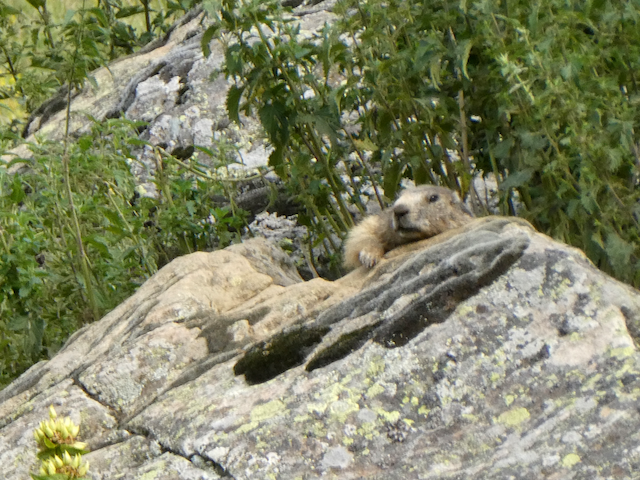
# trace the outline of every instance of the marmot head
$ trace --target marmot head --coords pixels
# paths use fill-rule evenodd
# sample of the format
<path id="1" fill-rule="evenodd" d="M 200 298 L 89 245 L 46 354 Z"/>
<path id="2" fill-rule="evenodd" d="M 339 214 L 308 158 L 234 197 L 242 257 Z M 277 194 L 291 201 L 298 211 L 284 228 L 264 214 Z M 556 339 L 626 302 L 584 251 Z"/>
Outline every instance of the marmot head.
<path id="1" fill-rule="evenodd" d="M 460 200 L 455 192 L 443 187 L 424 185 L 404 191 L 391 208 L 392 212 L 391 219 L 391 227 L 401 237 L 407 241 L 429 238 L 447 230 L 461 226 L 468 222 L 473 216 Z"/>

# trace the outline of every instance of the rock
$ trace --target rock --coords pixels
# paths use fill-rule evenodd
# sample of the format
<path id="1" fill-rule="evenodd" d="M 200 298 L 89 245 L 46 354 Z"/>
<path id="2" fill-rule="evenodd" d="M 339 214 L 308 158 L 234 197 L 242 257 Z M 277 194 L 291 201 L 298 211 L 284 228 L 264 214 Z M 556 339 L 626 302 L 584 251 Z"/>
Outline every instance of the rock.
<path id="1" fill-rule="evenodd" d="M 236 147 L 238 154 L 234 160 L 247 169 L 267 165 L 270 149 L 263 144 L 263 133 L 257 118 L 242 116 L 242 127 L 230 122 L 226 112 L 226 97 L 230 84 L 222 72 L 224 53 L 222 45 L 216 39 L 210 43 L 211 54 L 208 58 L 203 57 L 201 42 L 208 20 L 204 16 L 202 8 L 194 8 L 174 25 L 166 35 L 136 53 L 119 59 L 91 73 L 98 89 L 88 84 L 72 98 L 69 131 L 72 137 L 77 137 L 90 131 L 92 123 L 87 120 L 87 114 L 98 121 L 124 116 L 127 120 L 148 122 L 148 127 L 139 137 L 155 146 L 160 146 L 180 158 L 184 158 L 184 152 L 194 152 L 194 146 L 212 147 L 213 139 L 227 138 Z M 56 141 L 64 137 L 67 100 L 65 88 L 61 88 L 56 95 L 33 112 L 23 132 L 26 141 L 36 142 L 36 136 Z M 292 18 L 300 23 L 302 33 L 308 35 L 322 28 L 325 22 L 330 22 L 336 17 L 330 11 L 335 1 L 325 1 L 314 7 L 300 7 L 292 13 Z M 143 164 L 136 173 L 142 182 L 147 182 L 155 171 L 157 161 L 148 147 L 135 152 L 137 160 Z M 21 146 L 0 157 L 5 163 L 17 157 L 30 159 L 33 155 L 26 146 Z M 16 164 L 10 168 L 10 172 L 19 171 L 25 164 Z M 205 164 L 208 157 L 195 152 Z"/>
<path id="2" fill-rule="evenodd" d="M 91 478 L 244 479 L 293 478 L 452 479 L 575 479 L 636 478 L 640 467 L 640 358 L 636 346 L 640 325 L 640 293 L 600 273 L 582 253 L 534 231 L 525 221 L 488 216 L 460 229 L 391 251 L 371 272 L 360 269 L 334 282 L 318 279 L 303 283 L 283 252 L 260 238 L 213 253 L 197 253 L 174 260 L 146 282 L 134 296 L 96 323 L 76 333 L 52 360 L 38 364 L 0 392 L 0 458 L 6 480 L 24 479 L 37 465 L 32 430 L 46 417 L 49 404 L 81 424 L 81 437 L 90 445 Z"/>

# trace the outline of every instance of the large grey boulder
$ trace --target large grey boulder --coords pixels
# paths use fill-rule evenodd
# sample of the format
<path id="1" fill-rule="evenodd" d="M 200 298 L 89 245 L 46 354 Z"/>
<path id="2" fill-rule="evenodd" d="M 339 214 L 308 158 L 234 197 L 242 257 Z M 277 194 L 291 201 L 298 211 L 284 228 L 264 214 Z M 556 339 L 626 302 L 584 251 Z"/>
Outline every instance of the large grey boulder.
<path id="1" fill-rule="evenodd" d="M 36 463 L 33 430 L 46 416 L 49 404 L 81 424 L 81 436 L 90 445 L 91 479 L 358 479 L 634 479 L 640 473 L 640 356 L 635 345 L 640 331 L 640 293 L 598 271 L 578 250 L 557 243 L 520 221 L 490 216 L 431 239 L 394 250 L 372 271 L 358 270 L 337 281 L 301 281 L 284 253 L 264 240 L 256 240 L 211 253 L 198 253 L 177 259 L 148 280 L 135 295 L 98 322 L 76 333 L 52 361 L 39 363 L 0 393 L 0 458 L 4 479 L 24 479 Z"/>

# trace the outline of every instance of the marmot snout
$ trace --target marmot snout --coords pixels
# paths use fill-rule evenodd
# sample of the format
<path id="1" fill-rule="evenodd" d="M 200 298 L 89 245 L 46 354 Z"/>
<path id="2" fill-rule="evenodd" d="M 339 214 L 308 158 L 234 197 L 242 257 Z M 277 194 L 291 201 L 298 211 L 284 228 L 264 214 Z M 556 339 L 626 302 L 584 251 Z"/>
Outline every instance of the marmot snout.
<path id="1" fill-rule="evenodd" d="M 363 265 L 369 268 L 373 267 L 387 251 L 407 243 L 432 237 L 447 230 L 461 226 L 470 221 L 474 217 L 458 198 L 456 193 L 446 188 L 428 185 L 405 190 L 393 205 L 393 206 L 377 215 L 368 217 L 351 230 L 345 242 L 344 266 L 350 269 Z"/>

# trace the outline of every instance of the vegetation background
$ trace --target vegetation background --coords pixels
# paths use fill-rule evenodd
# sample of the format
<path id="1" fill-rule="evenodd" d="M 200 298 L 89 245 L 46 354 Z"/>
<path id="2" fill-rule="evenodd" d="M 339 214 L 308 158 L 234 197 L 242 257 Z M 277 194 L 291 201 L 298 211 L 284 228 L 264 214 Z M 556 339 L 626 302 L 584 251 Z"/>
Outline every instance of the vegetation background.
<path id="1" fill-rule="evenodd" d="M 334 10 L 339 20 L 310 37 L 299 32 L 287 8 L 274 1 L 218 0 L 146 3 L 87 0 L 61 19 L 45 15 L 47 0 L 30 0 L 31 21 L 8 2 L 0 4 L 0 71 L 5 81 L 1 94 L 6 102 L 18 102 L 27 114 L 59 87 L 71 91 L 91 79 L 91 70 L 120 55 L 130 53 L 167 29 L 176 17 L 201 2 L 211 22 L 202 39 L 203 52 L 208 56 L 210 39 L 217 38 L 225 45 L 225 73 L 232 83 L 226 103 L 230 119 L 240 121 L 240 114 L 256 114 L 274 150 L 268 162 L 303 207 L 298 220 L 310 228 L 309 244 L 322 248 L 334 266 L 339 264 L 340 240 L 370 197 L 382 205 L 394 197 L 402 179 L 446 185 L 477 201 L 474 179 L 488 175 L 498 183 L 500 213 L 522 215 L 543 232 L 582 249 L 597 266 L 633 286 L 640 287 L 640 191 L 639 96 L 640 38 L 640 0 L 519 0 L 450 2 L 443 0 L 339 0 Z M 229 193 L 226 185 L 214 179 L 193 159 L 178 161 L 156 147 L 159 159 L 158 198 L 138 198 L 129 168 L 141 143 L 135 123 L 122 119 L 96 123 L 92 134 L 64 144 L 31 144 L 34 157 L 27 172 L 11 176 L 0 170 L 0 386 L 38 360 L 53 354 L 72 331 L 104 314 L 133 292 L 158 267 L 184 252 L 221 247 L 238 238 L 244 222 L 241 211 L 211 207 L 206 192 Z M 5 150 L 19 142 L 23 116 L 6 117 L 0 141 Z M 222 155 L 218 164 L 230 161 Z"/>

